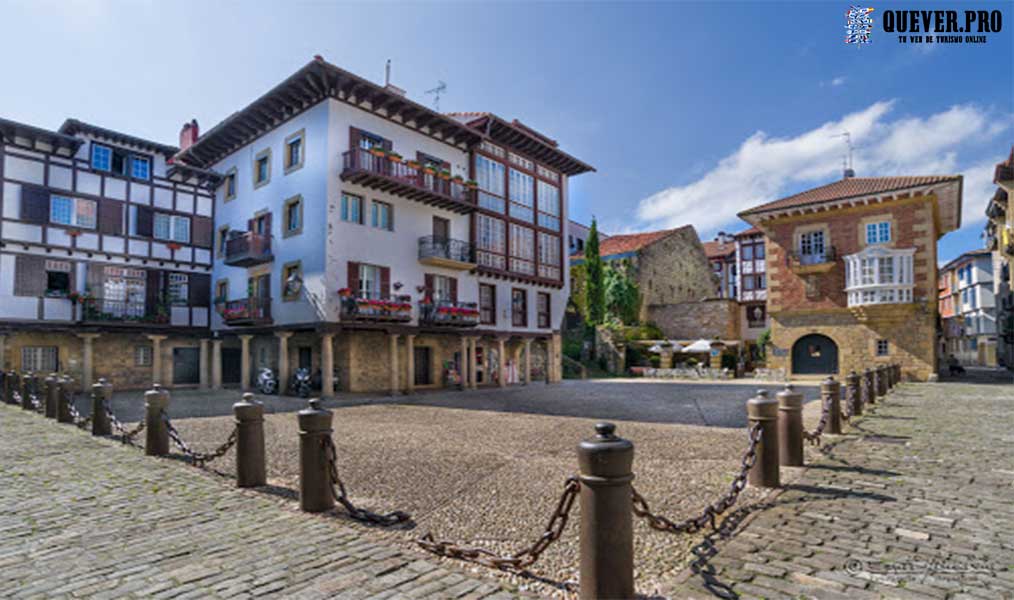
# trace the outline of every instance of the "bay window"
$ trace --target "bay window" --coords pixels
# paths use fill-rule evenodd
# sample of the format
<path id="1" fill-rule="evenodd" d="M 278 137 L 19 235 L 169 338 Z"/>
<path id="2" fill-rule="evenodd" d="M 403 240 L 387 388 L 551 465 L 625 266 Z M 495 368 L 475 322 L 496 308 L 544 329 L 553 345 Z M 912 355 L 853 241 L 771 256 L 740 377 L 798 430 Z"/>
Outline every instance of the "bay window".
<path id="1" fill-rule="evenodd" d="M 509 187 L 510 205 L 510 215 L 516 219 L 528 222 L 533 222 L 534 194 L 534 179 L 532 176 L 512 168 L 510 171 L 510 183 Z"/>
<path id="2" fill-rule="evenodd" d="M 479 190 L 479 206 L 495 212 L 505 213 L 505 203 L 504 199 L 506 186 L 506 175 L 505 166 L 501 163 L 481 155 L 475 155 L 475 172 Z"/>
<path id="3" fill-rule="evenodd" d="M 913 262 L 914 248 L 893 250 L 875 246 L 871 246 L 861 252 L 844 257 L 846 268 L 846 289 L 849 306 L 857 306 L 890 303 L 909 303 L 913 301 L 914 280 L 913 275 Z"/>
<path id="4" fill-rule="evenodd" d="M 505 224 L 503 220 L 485 215 L 479 214 L 476 217 L 477 230 L 476 234 L 477 250 L 477 260 L 480 265 L 505 271 L 505 259 L 506 247 Z"/>
<path id="5" fill-rule="evenodd" d="M 537 185 L 538 199 L 539 225 L 548 229 L 560 231 L 560 201 L 559 188 L 539 179 Z"/>
<path id="6" fill-rule="evenodd" d="M 558 280 L 560 279 L 560 238 L 554 235 L 541 232 L 539 234 L 539 258 L 538 275 L 543 278 Z"/>
<path id="7" fill-rule="evenodd" d="M 534 231 L 530 228 L 511 223 L 510 228 L 510 263 L 509 270 L 515 272 L 530 275 L 535 275 L 534 263 L 535 245 Z"/>

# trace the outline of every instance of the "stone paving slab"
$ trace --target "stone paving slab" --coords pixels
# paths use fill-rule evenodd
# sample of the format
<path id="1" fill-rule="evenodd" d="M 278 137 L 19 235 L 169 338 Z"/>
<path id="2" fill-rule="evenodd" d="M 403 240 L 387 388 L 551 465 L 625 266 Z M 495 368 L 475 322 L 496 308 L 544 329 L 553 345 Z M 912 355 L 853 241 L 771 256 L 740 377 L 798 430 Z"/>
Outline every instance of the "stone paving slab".
<path id="1" fill-rule="evenodd" d="M 1014 599 L 1014 386 L 967 383 L 903 384 L 873 411 L 846 428 L 845 436 L 830 436 L 808 470 L 765 504 L 744 507 L 730 516 L 721 532 L 710 535 L 695 548 L 696 562 L 663 591 L 675 598 L 818 598 L 858 600 L 868 598 Z"/>
<path id="2" fill-rule="evenodd" d="M 236 490 L 225 481 L 176 461 L 145 457 L 142 452 L 7 405 L 0 408 L 0 598 L 249 598 L 253 597 L 320 598 L 512 598 L 518 596 L 500 583 L 472 578 L 432 563 L 425 555 L 371 541 L 369 536 L 340 525 L 328 516 L 307 515 L 263 492 Z"/>

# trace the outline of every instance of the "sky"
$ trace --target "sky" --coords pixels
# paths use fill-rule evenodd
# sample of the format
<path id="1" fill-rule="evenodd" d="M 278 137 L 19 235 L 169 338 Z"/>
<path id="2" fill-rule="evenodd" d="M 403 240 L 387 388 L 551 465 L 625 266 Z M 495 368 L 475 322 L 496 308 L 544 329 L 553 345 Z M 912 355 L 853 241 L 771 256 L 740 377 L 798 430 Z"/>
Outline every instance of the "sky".
<path id="1" fill-rule="evenodd" d="M 418 102 L 433 105 L 432 87 L 446 81 L 441 111 L 491 111 L 509 119 L 517 118 L 560 142 L 561 148 L 596 167 L 596 172 L 571 179 L 570 216 L 585 223 L 596 217 L 602 230 L 613 234 L 694 224 L 702 240 L 748 227 L 735 214 L 750 207 L 842 178 L 843 130 L 853 137 L 855 170 L 859 176 L 965 174 L 962 228 L 941 239 L 940 262 L 982 245 L 983 210 L 992 192 L 992 167 L 1007 156 L 1014 141 L 1014 2 L 874 3 L 872 44 L 859 47 L 843 43 L 847 2 L 471 2 L 170 2 L 79 0 L 0 0 L 0 73 L 0 117 L 56 129 L 68 116 L 174 145 L 182 122 L 196 117 L 205 130 L 267 91 L 316 55 L 381 84 L 386 60 L 392 60 L 392 81 Z M 1002 10 L 1003 27 L 982 45 L 902 44 L 881 26 L 885 10 L 919 9 Z"/>

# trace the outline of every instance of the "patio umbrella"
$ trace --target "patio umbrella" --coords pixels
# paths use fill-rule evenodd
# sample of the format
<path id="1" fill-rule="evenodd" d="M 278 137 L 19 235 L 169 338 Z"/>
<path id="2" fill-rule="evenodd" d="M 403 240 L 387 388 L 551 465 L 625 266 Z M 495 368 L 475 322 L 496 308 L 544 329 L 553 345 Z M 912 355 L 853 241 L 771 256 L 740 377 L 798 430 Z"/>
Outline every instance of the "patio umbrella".
<path id="1" fill-rule="evenodd" d="M 682 353 L 710 353 L 711 349 L 711 341 L 706 339 L 699 339 L 683 349 Z"/>

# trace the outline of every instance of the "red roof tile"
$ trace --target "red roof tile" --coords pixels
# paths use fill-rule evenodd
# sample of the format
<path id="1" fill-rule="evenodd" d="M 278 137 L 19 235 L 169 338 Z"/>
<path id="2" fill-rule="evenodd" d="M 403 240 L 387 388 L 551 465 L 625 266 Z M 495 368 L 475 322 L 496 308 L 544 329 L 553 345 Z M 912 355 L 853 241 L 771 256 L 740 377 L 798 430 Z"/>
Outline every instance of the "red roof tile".
<path id="1" fill-rule="evenodd" d="M 732 242 L 709 241 L 702 244 L 704 248 L 706 256 L 709 258 L 723 258 L 735 252 L 735 244 Z"/>
<path id="2" fill-rule="evenodd" d="M 849 198 L 902 190 L 936 183 L 960 180 L 961 175 L 954 176 L 912 176 L 857 178 L 847 178 L 743 211 L 740 215 L 754 214 L 774 210 L 816 204 Z"/>
<path id="3" fill-rule="evenodd" d="M 734 234 L 734 237 L 744 237 L 763 233 L 758 227 L 754 226 L 748 229 L 738 233 Z"/>
<path id="4" fill-rule="evenodd" d="M 599 255 L 605 257 L 635 252 L 672 234 L 685 229 L 693 229 L 689 224 L 681 227 L 672 229 L 641 233 L 613 235 L 608 238 L 600 240 Z M 572 258 L 583 258 L 584 254 L 575 254 Z"/>

